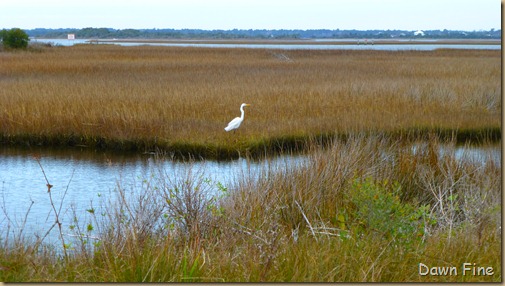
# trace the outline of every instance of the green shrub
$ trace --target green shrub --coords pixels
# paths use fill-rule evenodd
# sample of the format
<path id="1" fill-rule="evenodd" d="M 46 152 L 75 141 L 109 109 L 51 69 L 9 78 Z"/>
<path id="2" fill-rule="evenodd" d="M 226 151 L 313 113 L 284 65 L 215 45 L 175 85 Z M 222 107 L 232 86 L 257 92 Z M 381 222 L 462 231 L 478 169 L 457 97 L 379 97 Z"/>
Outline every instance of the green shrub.
<path id="1" fill-rule="evenodd" d="M 24 49 L 28 46 L 29 38 L 27 34 L 22 30 L 18 28 L 13 28 L 9 30 L 2 30 L 0 34 L 3 45 L 5 48 L 18 49 Z"/>
<path id="2" fill-rule="evenodd" d="M 397 182 L 390 184 L 387 180 L 383 182 L 376 182 L 370 179 L 357 179 L 353 181 L 351 189 L 347 196 L 351 204 L 351 207 L 355 209 L 350 220 L 351 224 L 349 228 L 352 233 L 359 236 L 366 235 L 377 235 L 384 239 L 393 240 L 398 244 L 409 246 L 415 241 L 419 241 L 424 237 L 426 228 L 429 224 L 433 224 L 435 221 L 429 214 L 429 206 L 422 206 L 418 207 L 400 200 L 402 188 Z"/>

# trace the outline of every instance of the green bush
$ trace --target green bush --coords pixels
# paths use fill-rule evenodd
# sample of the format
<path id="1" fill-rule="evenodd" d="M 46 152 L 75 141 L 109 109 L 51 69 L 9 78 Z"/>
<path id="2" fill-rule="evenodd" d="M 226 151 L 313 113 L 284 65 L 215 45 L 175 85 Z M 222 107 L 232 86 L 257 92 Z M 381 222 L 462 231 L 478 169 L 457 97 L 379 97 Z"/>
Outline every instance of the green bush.
<path id="1" fill-rule="evenodd" d="M 379 182 L 375 182 L 371 179 L 357 179 L 353 181 L 351 190 L 348 195 L 348 200 L 355 209 L 352 219 L 353 224 L 350 226 L 350 230 L 355 233 L 360 235 L 367 234 L 376 235 L 388 240 L 394 240 L 397 244 L 410 245 L 415 241 L 419 241 L 424 237 L 426 228 L 430 224 L 434 224 L 434 219 L 429 214 L 429 206 L 423 206 L 417 207 L 411 204 L 400 201 L 402 187 L 397 183 Z"/>
<path id="2" fill-rule="evenodd" d="M 4 48 L 19 49 L 24 49 L 28 46 L 29 38 L 27 34 L 22 30 L 18 28 L 13 28 L 9 30 L 2 30 L 0 35 Z"/>

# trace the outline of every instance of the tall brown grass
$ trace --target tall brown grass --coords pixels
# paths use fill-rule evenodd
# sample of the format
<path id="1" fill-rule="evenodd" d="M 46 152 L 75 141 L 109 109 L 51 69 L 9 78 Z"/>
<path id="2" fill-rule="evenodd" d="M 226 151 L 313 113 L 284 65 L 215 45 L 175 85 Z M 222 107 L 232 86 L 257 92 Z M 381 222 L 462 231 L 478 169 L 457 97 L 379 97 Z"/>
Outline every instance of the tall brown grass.
<path id="1" fill-rule="evenodd" d="M 498 158 L 490 156 L 486 161 L 474 160 L 470 156 L 457 157 L 454 141 L 442 146 L 436 139 L 415 150 L 388 136 L 356 134 L 344 140 L 334 139 L 328 147 L 323 149 L 309 143 L 314 148 L 303 162 L 263 168 L 258 172 L 246 172 L 237 176 L 233 184 L 224 186 L 206 179 L 205 174 L 189 165 L 185 177 L 173 178 L 161 168 L 158 175 L 142 179 L 141 187 L 131 189 L 118 183 L 117 198 L 101 207 L 95 205 L 86 217 L 78 217 L 64 233 L 73 233 L 77 240 L 69 241 L 68 258 L 64 260 L 54 249 L 43 244 L 34 245 L 18 237 L 16 247 L 0 246 L 0 281 L 29 281 L 174 282 L 308 282 L 426 282 L 501 281 L 501 166 Z M 419 275 L 419 263 L 435 267 L 458 266 L 458 275 Z M 470 263 L 495 269 L 493 275 L 462 275 L 461 263 Z M 443 147 L 445 152 L 432 152 Z"/>
<path id="2" fill-rule="evenodd" d="M 0 133 L 4 142 L 56 145 L 80 145 L 121 149 L 152 149 L 156 146 L 165 149 L 184 151 L 189 146 L 200 153 L 216 157 L 221 150 L 247 150 L 286 136 L 295 138 L 327 133 L 334 134 L 368 130 L 394 131 L 424 128 L 430 130 L 437 129 L 460 130 L 499 129 L 501 104 L 500 52 L 475 50 L 394 51 L 218 49 L 163 47 L 124 47 L 104 45 L 83 45 L 71 47 L 44 48 L 40 52 L 0 53 Z M 223 131 L 224 125 L 239 114 L 239 107 L 242 102 L 250 103 L 243 126 L 233 135 Z"/>

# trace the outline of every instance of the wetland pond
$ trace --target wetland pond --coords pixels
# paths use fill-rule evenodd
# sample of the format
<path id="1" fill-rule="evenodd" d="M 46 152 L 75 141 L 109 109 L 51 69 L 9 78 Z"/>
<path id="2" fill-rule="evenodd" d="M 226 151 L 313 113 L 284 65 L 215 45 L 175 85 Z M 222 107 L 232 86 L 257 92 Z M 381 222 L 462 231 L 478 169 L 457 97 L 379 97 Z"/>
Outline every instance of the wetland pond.
<path id="1" fill-rule="evenodd" d="M 8 232 L 8 237 L 14 236 L 22 230 L 26 238 L 41 236 L 54 224 L 55 218 L 46 186 L 46 179 L 52 185 L 51 192 L 56 209 L 61 209 L 61 220 L 64 233 L 69 233 L 68 228 L 73 222 L 74 215 L 79 218 L 87 216 L 90 208 L 106 207 L 117 198 L 118 187 L 124 190 L 126 194 L 144 190 L 147 184 L 152 184 L 160 177 L 177 180 L 191 178 L 204 181 L 212 192 L 217 193 L 220 188 L 233 189 L 233 184 L 243 177 L 252 178 L 266 171 L 280 171 L 301 166 L 311 159 L 306 155 L 286 155 L 260 160 L 250 160 L 242 158 L 237 160 L 221 162 L 207 160 L 187 162 L 158 157 L 154 154 L 124 154 L 78 149 L 57 150 L 49 149 L 2 147 L 0 151 L 0 230 L 0 244 L 4 241 Z M 483 164 L 490 158 L 501 165 L 501 150 L 498 144 L 490 147 L 456 147 L 455 155 L 460 160 L 474 160 Z M 55 227 L 43 242 L 50 242 L 58 239 L 58 232 Z M 411 151 L 416 152 L 415 145 Z"/>

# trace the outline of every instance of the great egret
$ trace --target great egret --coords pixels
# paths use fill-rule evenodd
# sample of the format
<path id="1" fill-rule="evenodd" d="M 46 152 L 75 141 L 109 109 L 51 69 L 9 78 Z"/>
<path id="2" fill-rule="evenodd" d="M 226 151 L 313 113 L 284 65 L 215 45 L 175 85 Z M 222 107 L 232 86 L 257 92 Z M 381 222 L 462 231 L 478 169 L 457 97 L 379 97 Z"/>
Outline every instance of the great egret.
<path id="1" fill-rule="evenodd" d="M 228 126 L 223 129 L 228 132 L 229 131 L 236 129 L 238 129 L 242 122 L 244 118 L 244 110 L 243 108 L 247 106 L 251 106 L 249 104 L 243 103 L 240 108 L 241 113 L 241 117 L 237 117 L 232 120 L 232 121 L 228 123 Z"/>

